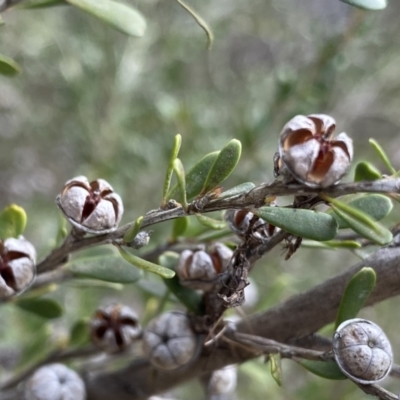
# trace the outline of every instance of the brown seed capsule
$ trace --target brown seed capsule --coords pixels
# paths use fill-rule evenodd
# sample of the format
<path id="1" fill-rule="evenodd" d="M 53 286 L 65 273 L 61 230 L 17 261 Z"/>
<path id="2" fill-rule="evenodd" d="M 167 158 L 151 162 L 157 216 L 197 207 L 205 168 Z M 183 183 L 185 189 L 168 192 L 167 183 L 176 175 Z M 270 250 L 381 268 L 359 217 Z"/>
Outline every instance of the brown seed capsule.
<path id="1" fill-rule="evenodd" d="M 85 232 L 95 234 L 102 234 L 115 231 L 122 217 L 123 211 L 123 204 L 119 195 L 114 192 L 110 184 L 101 178 L 90 183 L 85 176 L 79 176 L 66 182 L 62 191 L 56 198 L 56 202 L 59 207 L 72 225 Z"/>
<path id="2" fill-rule="evenodd" d="M 24 400 L 86 400 L 86 392 L 84 384 L 79 375 L 74 371 L 61 364 L 51 364 L 42 367 L 37 370 L 36 371 L 27 382 L 25 386 Z"/>
<path id="3" fill-rule="evenodd" d="M 9 238 L 4 241 L 0 240 L 0 298 L 3 299 L 14 295 L 19 294 L 29 287 L 35 277 L 36 271 L 36 251 L 32 244 L 26 240 L 23 236 L 19 236 L 19 238 Z"/>
<path id="4" fill-rule="evenodd" d="M 385 378 L 390 371 L 393 360 L 393 356 L 391 346 L 389 340 L 379 326 L 370 321 L 362 319 L 351 319 L 342 323 L 337 329 L 333 339 L 333 348 L 335 359 L 339 367 L 344 374 L 354 381 L 363 384 L 371 384 L 379 381 Z"/>
<path id="5" fill-rule="evenodd" d="M 233 252 L 226 246 L 220 243 L 215 243 L 209 247 L 208 252 L 200 248 L 197 250 L 186 250 L 181 253 L 180 259 L 178 265 L 177 273 L 181 284 L 196 289 L 209 290 L 218 280 L 219 274 L 224 272 L 232 256 Z"/>
<path id="6" fill-rule="evenodd" d="M 134 341 L 140 337 L 141 333 L 141 329 L 137 315 L 130 307 L 119 304 L 113 304 L 106 307 L 98 309 L 90 323 L 90 331 L 92 340 L 105 351 L 109 353 L 114 353 L 123 351 L 129 347 Z"/>
<path id="7" fill-rule="evenodd" d="M 322 114 L 315 114 L 306 116 L 299 115 L 290 120 L 284 127 L 280 135 L 279 150 L 279 154 L 281 159 L 295 179 L 304 184 L 313 187 L 327 187 L 336 183 L 348 172 L 353 155 L 353 148 L 352 141 L 345 133 L 341 133 L 334 139 L 332 138 L 336 123 L 332 117 Z"/>
<path id="8" fill-rule="evenodd" d="M 172 370 L 185 366 L 192 361 L 198 356 L 201 346 L 201 342 L 199 336 L 194 333 L 191 327 L 190 320 L 186 314 L 179 312 L 169 312 L 163 314 L 150 322 L 144 331 L 143 336 L 143 351 L 153 365 L 159 369 Z"/>

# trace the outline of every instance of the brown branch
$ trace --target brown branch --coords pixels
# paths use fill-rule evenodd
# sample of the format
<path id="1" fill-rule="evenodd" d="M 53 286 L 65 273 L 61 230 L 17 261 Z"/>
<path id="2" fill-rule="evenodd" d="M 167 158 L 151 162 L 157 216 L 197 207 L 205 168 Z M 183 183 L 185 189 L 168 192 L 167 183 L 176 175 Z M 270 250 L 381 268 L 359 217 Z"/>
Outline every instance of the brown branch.
<path id="1" fill-rule="evenodd" d="M 368 306 L 400 294 L 400 248 L 393 247 L 380 249 L 369 257 L 345 271 L 305 292 L 292 297 L 280 304 L 264 312 L 257 314 L 242 321 L 236 325 L 237 331 L 275 340 L 281 343 L 293 343 L 299 338 L 306 337 L 334 320 L 344 288 L 351 277 L 364 266 L 373 267 L 377 275 L 377 284 L 368 301 Z M 172 372 L 155 370 L 146 360 L 139 360 L 135 361 L 125 369 L 111 373 L 105 373 L 85 377 L 88 391 L 88 400 L 105 400 L 111 398 L 117 398 L 121 400 L 138 400 L 145 399 L 155 393 L 162 392 L 190 379 L 230 364 L 243 362 L 254 357 L 255 353 L 244 348 L 235 346 L 230 346 L 221 340 L 213 350 L 206 349 L 197 361 L 185 370 Z M 378 392 L 383 396 L 383 390 L 372 385 L 362 389 Z M 391 394 L 385 395 L 384 400 L 396 400 Z"/>

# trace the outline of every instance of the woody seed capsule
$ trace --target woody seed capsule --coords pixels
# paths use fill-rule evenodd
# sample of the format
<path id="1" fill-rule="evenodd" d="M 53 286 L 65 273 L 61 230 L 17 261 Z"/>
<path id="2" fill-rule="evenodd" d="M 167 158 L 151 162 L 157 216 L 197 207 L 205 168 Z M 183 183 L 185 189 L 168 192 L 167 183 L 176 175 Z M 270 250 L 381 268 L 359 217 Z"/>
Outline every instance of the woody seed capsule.
<path id="1" fill-rule="evenodd" d="M 36 271 L 36 251 L 32 244 L 22 236 L 18 238 L 8 238 L 3 242 L 0 238 L 0 298 L 3 299 L 20 293 L 29 287 L 35 277 Z"/>
<path id="2" fill-rule="evenodd" d="M 123 211 L 123 204 L 119 195 L 114 193 L 113 189 L 109 183 L 102 179 L 97 180 L 89 183 L 88 179 L 83 176 L 78 176 L 66 182 L 62 191 L 56 198 L 56 202 L 59 207 L 71 224 L 80 230 L 88 233 L 101 234 L 112 232 L 116 229 L 122 217 Z"/>
<path id="3" fill-rule="evenodd" d="M 119 304 L 113 304 L 106 307 L 98 309 L 90 323 L 90 331 L 92 340 L 105 351 L 109 353 L 115 353 L 123 351 L 129 347 L 134 341 L 140 337 L 141 333 L 141 329 L 137 315 L 130 307 Z"/>
<path id="4" fill-rule="evenodd" d="M 306 116 L 299 115 L 290 120 L 283 128 L 280 135 L 279 150 L 279 155 L 281 160 L 296 180 L 308 186 L 315 187 L 327 187 L 339 182 L 342 177 L 348 172 L 353 155 L 353 147 L 352 140 L 348 137 L 346 133 L 341 133 L 333 140 L 333 134 L 336 124 L 335 120 L 330 116 L 322 114 L 314 114 Z"/>

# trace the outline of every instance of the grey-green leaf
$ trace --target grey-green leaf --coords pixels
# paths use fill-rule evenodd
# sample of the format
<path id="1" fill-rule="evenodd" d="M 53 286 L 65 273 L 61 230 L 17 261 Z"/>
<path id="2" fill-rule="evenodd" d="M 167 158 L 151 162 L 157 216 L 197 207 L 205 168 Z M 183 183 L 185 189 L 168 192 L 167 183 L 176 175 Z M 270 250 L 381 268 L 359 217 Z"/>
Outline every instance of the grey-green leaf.
<path id="1" fill-rule="evenodd" d="M 173 224 L 172 235 L 172 241 L 175 241 L 178 237 L 183 235 L 186 231 L 188 227 L 189 223 L 189 219 L 186 217 L 182 217 L 174 220 Z"/>
<path id="2" fill-rule="evenodd" d="M 67 5 L 66 1 L 64 0 L 31 0 L 29 1 L 20 3 L 14 8 L 27 9 L 38 9 L 52 7 L 56 6 Z"/>
<path id="3" fill-rule="evenodd" d="M 340 0 L 343 2 L 353 6 L 359 8 L 366 10 L 381 10 L 386 8 L 387 6 L 387 1 L 385 0 Z"/>
<path id="4" fill-rule="evenodd" d="M 27 217 L 24 209 L 18 205 L 12 204 L 3 209 L 0 215 L 0 239 L 5 239 L 11 237 L 17 238 L 18 236 L 22 234 L 26 227 Z"/>
<path id="5" fill-rule="evenodd" d="M 158 275 L 165 279 L 170 279 L 175 276 L 175 272 L 170 269 L 153 263 L 136 256 L 132 253 L 128 252 L 119 246 L 117 247 L 122 257 L 131 264 L 141 269 Z"/>
<path id="6" fill-rule="evenodd" d="M 166 205 L 165 204 L 167 200 L 167 196 L 169 189 L 171 181 L 174 168 L 174 164 L 175 160 L 177 157 L 181 146 L 182 138 L 180 134 L 177 134 L 174 139 L 174 145 L 171 154 L 164 181 L 163 192 L 163 200 L 162 205 Z"/>
<path id="7" fill-rule="evenodd" d="M 362 181 L 366 180 L 367 181 L 373 181 L 381 178 L 383 176 L 382 175 L 378 169 L 370 163 L 365 161 L 364 161 L 357 163 L 355 170 L 354 182 Z"/>
<path id="8" fill-rule="evenodd" d="M 226 228 L 226 222 L 224 221 L 214 219 L 201 214 L 196 214 L 196 217 L 200 224 L 214 230 L 220 230 Z"/>
<path id="9" fill-rule="evenodd" d="M 129 284 L 138 281 L 142 275 L 140 271 L 135 268 L 132 268 L 132 265 L 115 255 L 110 255 L 108 256 L 100 256 L 78 259 L 73 261 L 66 266 L 68 270 L 78 277 L 90 278 L 109 282 Z"/>
<path id="10" fill-rule="evenodd" d="M 187 206 L 186 183 L 186 181 L 184 169 L 183 165 L 180 159 L 176 158 L 174 161 L 173 166 L 174 171 L 177 177 L 178 183 L 178 187 L 180 194 L 179 199 L 180 197 L 183 207 L 186 208 Z"/>
<path id="11" fill-rule="evenodd" d="M 0 74 L 9 76 L 13 76 L 21 72 L 21 68 L 20 67 L 14 60 L 9 57 L 2 54 L 0 54 Z"/>
<path id="12" fill-rule="evenodd" d="M 125 243 L 129 243 L 133 241 L 138 233 L 139 233 L 144 216 L 141 216 L 136 219 L 136 220 L 127 231 L 124 236 L 123 239 Z"/>
<path id="13" fill-rule="evenodd" d="M 369 267 L 364 267 L 351 278 L 344 291 L 338 311 L 335 323 L 335 330 L 344 321 L 355 318 L 374 288 L 375 287 L 376 277 L 375 271 Z"/>
<path id="14" fill-rule="evenodd" d="M 298 209 L 279 207 L 262 207 L 262 208 L 253 210 L 252 212 L 271 224 L 297 236 L 318 241 L 327 241 L 332 239 L 336 236 L 337 230 L 337 224 L 335 219 L 327 213 L 303 209 Z"/>
<path id="15" fill-rule="evenodd" d="M 185 177 L 186 181 L 186 191 L 187 199 L 189 200 L 198 195 L 203 187 L 210 170 L 219 155 L 219 151 L 215 151 L 206 155 L 201 159 L 187 172 Z M 170 191 L 168 195 L 169 199 L 173 198 L 179 201 L 183 201 L 180 197 L 180 191 L 178 185 L 175 185 Z"/>
<path id="16" fill-rule="evenodd" d="M 366 194 L 356 198 L 346 203 L 350 206 L 368 215 L 374 219 L 372 220 L 378 221 L 382 219 L 388 215 L 391 211 L 393 207 L 392 201 L 387 197 L 383 195 L 379 194 Z M 350 228 L 346 221 L 341 218 L 331 210 L 327 211 L 336 219 L 339 229 Z M 340 199 L 346 201 L 346 198 L 342 198 Z M 348 197 L 350 198 L 354 196 Z"/>
<path id="17" fill-rule="evenodd" d="M 218 197 L 218 199 L 225 199 L 234 197 L 250 192 L 255 186 L 255 184 L 251 182 L 245 182 L 230 189 L 221 193 Z"/>
<path id="18" fill-rule="evenodd" d="M 89 326 L 88 319 L 86 318 L 81 318 L 73 324 L 70 333 L 69 345 L 74 347 L 81 346 L 89 342 Z"/>
<path id="19" fill-rule="evenodd" d="M 392 165 L 386 153 L 379 143 L 374 139 L 370 138 L 372 139 L 369 139 L 369 142 L 383 162 L 392 175 L 396 173 L 396 171 Z"/>
<path id="20" fill-rule="evenodd" d="M 220 185 L 232 172 L 235 168 L 240 159 L 241 153 L 241 144 L 239 140 L 233 139 L 221 150 L 217 158 L 212 166 L 206 179 L 203 187 L 201 193 L 204 194 L 214 189 Z"/>
<path id="21" fill-rule="evenodd" d="M 64 0 L 68 3 L 98 18 L 122 33 L 135 37 L 141 37 L 144 35 L 146 28 L 146 22 L 142 15 L 136 10 L 130 6 L 110 0 Z"/>
<path id="22" fill-rule="evenodd" d="M 307 360 L 303 360 L 298 363 L 305 368 L 310 372 L 318 376 L 326 379 L 335 380 L 344 380 L 348 378 L 342 373 L 335 361 L 323 361 Z"/>
<path id="23" fill-rule="evenodd" d="M 43 298 L 27 298 L 18 300 L 15 304 L 21 309 L 25 311 L 29 312 L 38 316 L 45 319 L 54 319 L 60 317 L 63 313 L 63 309 L 61 305 L 53 299 Z"/>

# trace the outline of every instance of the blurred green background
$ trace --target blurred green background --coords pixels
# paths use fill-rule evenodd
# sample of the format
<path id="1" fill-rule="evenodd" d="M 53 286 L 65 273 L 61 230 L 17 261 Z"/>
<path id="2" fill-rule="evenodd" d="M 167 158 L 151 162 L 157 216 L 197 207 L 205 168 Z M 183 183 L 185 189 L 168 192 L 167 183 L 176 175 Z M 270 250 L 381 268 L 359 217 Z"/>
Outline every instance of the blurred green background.
<path id="1" fill-rule="evenodd" d="M 24 71 L 15 78 L 0 77 L 0 208 L 12 202 L 25 207 L 29 220 L 25 236 L 36 245 L 41 259 L 53 248 L 60 216 L 53 200 L 66 180 L 78 175 L 108 180 L 125 201 L 124 224 L 160 205 L 164 174 L 175 133 L 181 133 L 183 140 L 180 156 L 187 169 L 206 153 L 219 149 L 233 137 L 243 143 L 243 154 L 239 166 L 225 184 L 225 189 L 245 181 L 258 183 L 272 181 L 272 159 L 281 127 L 295 114 L 326 113 L 337 119 L 337 132 L 345 131 L 354 139 L 355 161 L 370 159 L 382 168 L 367 141 L 372 136 L 384 146 L 396 167 L 400 167 L 400 90 L 399 1 L 391 1 L 387 9 L 379 12 L 360 11 L 336 0 L 255 0 L 248 2 L 237 0 L 191 0 L 191 4 L 213 29 L 215 40 L 211 51 L 207 51 L 205 33 L 175 1 L 137 0 L 128 2 L 145 16 L 149 28 L 142 39 L 129 38 L 71 7 L 57 7 L 40 10 L 9 10 L 2 15 L 6 24 L 0 27 L 0 52 L 14 58 Z M 283 260 L 281 249 L 275 249 L 255 271 L 259 293 L 258 309 L 272 305 L 333 275 L 359 259 L 345 250 L 324 252 L 301 249 L 288 263 Z M 355 400 L 367 397 L 349 382 L 329 382 L 316 377 L 288 361 L 283 362 L 283 388 L 279 388 L 268 374 L 268 367 L 259 362 L 248 363 L 240 368 L 237 399 L 330 399 Z M 56 330 L 63 332 L 79 317 L 91 315 L 99 303 L 124 299 L 144 311 L 148 298 L 131 285 L 120 291 L 92 287 L 84 291 L 67 283 L 52 296 L 63 300 L 67 317 L 55 323 Z M 31 343 L 32 335 L 23 334 L 26 326 L 40 323 L 22 312 L 12 315 L 12 330 L 8 321 L 13 311 L 8 305 L 0 319 L 0 334 L 4 343 Z M 382 326 L 399 352 L 396 298 L 360 314 Z M 166 242 L 171 224 L 156 225 L 152 245 Z M 191 385 L 177 392 L 180 398 L 202 399 L 201 390 L 196 398 Z M 384 385 L 396 392 L 400 385 L 388 377 Z"/>

